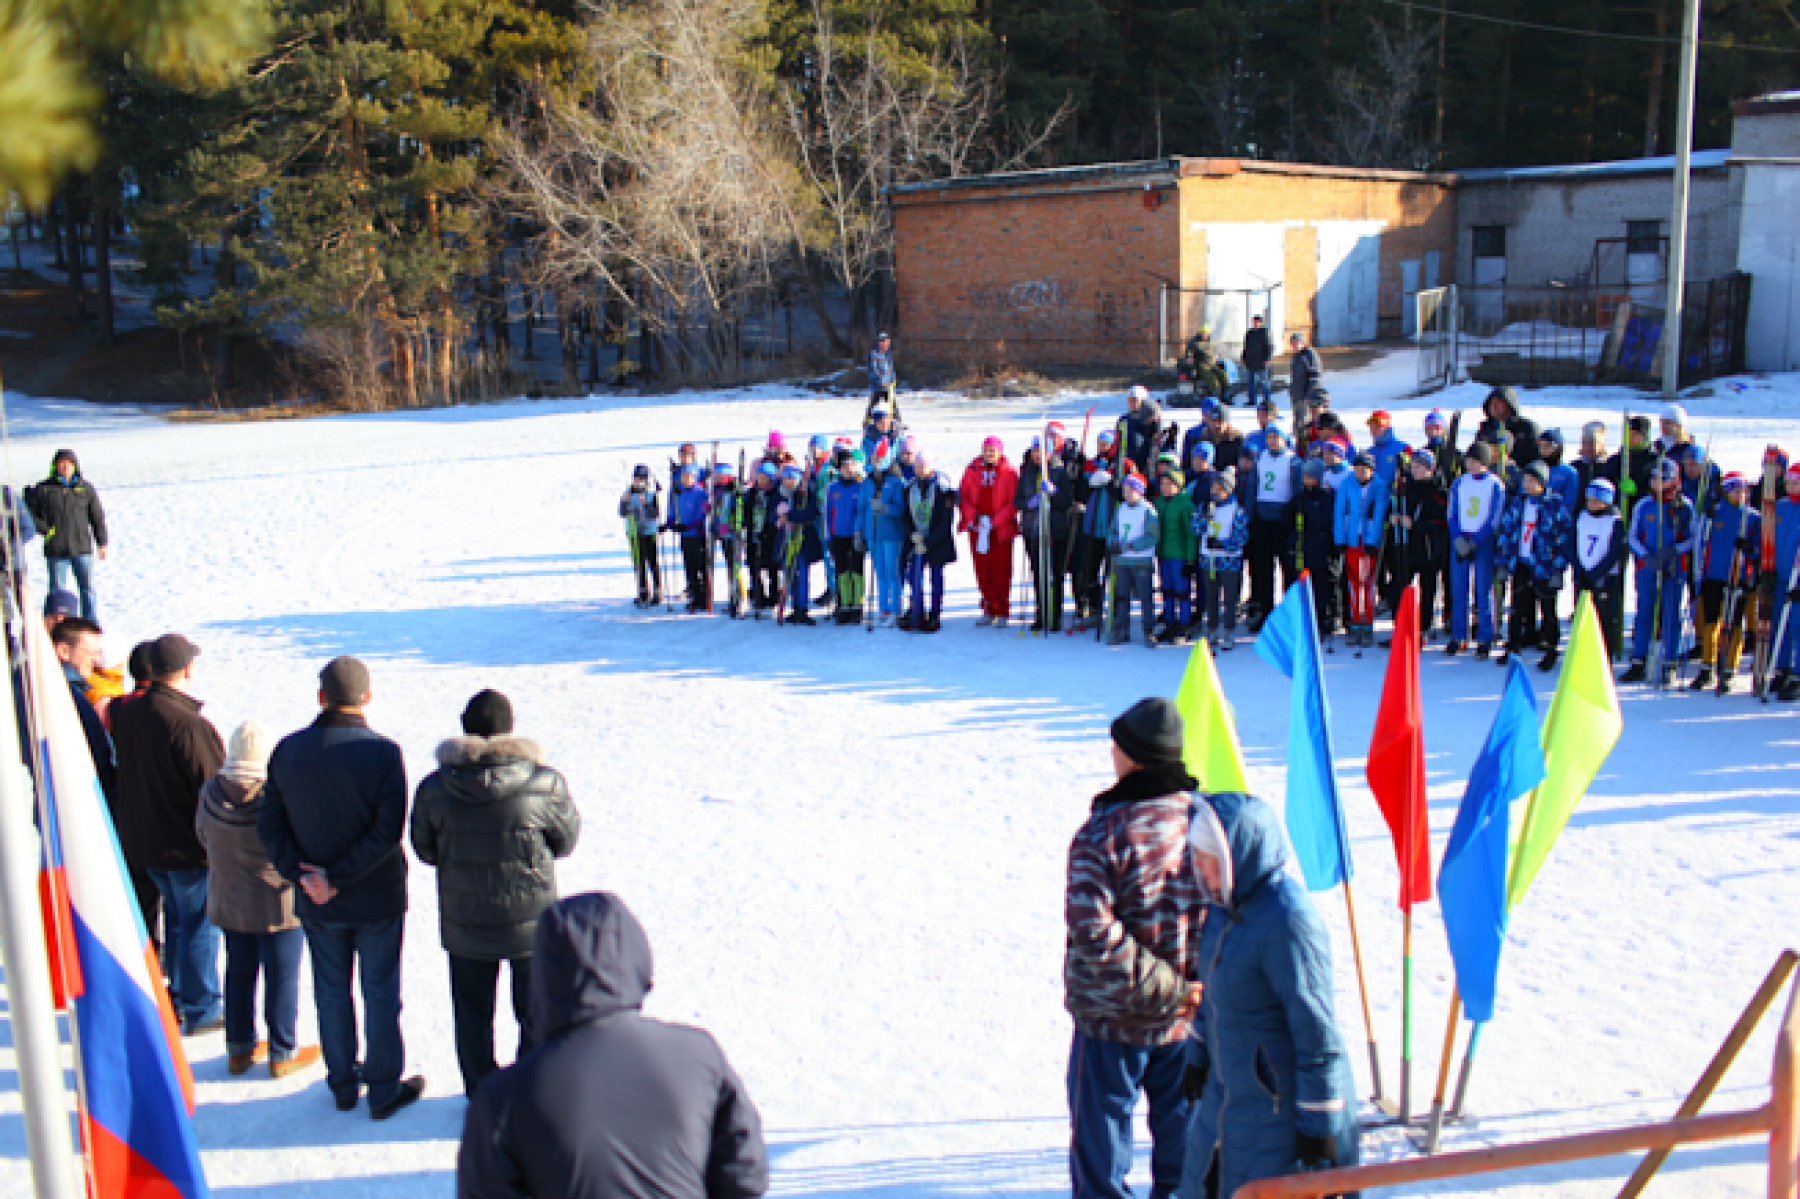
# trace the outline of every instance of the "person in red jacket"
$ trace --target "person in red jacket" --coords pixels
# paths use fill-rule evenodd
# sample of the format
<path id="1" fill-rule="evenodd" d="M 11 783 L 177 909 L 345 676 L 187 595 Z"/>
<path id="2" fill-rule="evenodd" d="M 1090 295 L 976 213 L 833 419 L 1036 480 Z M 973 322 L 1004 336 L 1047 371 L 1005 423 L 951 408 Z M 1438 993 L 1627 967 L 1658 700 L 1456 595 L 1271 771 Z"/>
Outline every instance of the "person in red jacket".
<path id="1" fill-rule="evenodd" d="M 1018 532 L 1014 499 L 1017 486 L 1017 473 L 1004 456 L 1000 438 L 991 436 L 984 440 L 979 457 L 970 463 L 963 476 L 961 488 L 960 531 L 970 534 L 977 580 L 982 597 L 982 615 L 977 625 L 1005 625 L 1010 617 L 1010 593 L 1013 563 L 1013 541 Z"/>

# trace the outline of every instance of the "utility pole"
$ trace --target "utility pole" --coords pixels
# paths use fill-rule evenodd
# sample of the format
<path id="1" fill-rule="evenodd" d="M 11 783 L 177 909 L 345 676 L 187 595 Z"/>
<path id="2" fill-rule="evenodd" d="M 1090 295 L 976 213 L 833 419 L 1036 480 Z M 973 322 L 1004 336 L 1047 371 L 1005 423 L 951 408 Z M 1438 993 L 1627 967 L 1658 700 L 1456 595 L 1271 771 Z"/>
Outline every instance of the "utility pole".
<path id="1" fill-rule="evenodd" d="M 1678 395 L 1688 222 L 1690 164 L 1693 138 L 1693 114 L 1700 19 L 1700 0 L 1684 0 L 1681 34 L 1675 168 L 1673 174 L 1673 200 L 1669 237 L 1670 251 L 1664 326 L 1662 337 L 1662 395 L 1672 403 Z"/>

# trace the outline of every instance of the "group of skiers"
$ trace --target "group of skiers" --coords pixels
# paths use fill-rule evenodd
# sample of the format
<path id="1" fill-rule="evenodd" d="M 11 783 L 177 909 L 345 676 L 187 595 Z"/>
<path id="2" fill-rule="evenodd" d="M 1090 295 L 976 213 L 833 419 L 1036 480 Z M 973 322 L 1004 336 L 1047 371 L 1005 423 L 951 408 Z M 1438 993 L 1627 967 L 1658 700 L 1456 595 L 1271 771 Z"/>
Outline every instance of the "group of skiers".
<path id="1" fill-rule="evenodd" d="M 1406 585 L 1419 583 L 1421 635 L 1441 634 L 1445 653 L 1500 661 L 1534 650 L 1548 672 L 1561 654 L 1561 621 L 1575 610 L 1563 595 L 1591 594 L 1615 658 L 1623 647 L 1627 575 L 1637 585 L 1627 681 L 1669 682 L 1682 656 L 1684 620 L 1702 663 L 1692 686 L 1730 688 L 1749 629 L 1763 628 L 1758 686 L 1785 699 L 1800 698 L 1794 635 L 1782 636 L 1800 533 L 1800 475 L 1773 449 L 1763 480 L 1719 471 L 1688 433 L 1685 412 L 1671 407 L 1654 442 L 1649 416 L 1628 416 L 1626 445 L 1610 452 L 1604 421 L 1584 425 L 1572 450 L 1560 430 L 1526 419 L 1511 386 L 1492 389 L 1473 437 L 1459 446 L 1461 414 L 1429 413 L 1419 446 L 1402 443 L 1386 410 L 1371 413 L 1360 449 L 1320 383 L 1315 352 L 1296 345 L 1295 378 L 1306 375 L 1288 426 L 1272 396 L 1256 402 L 1257 429 L 1238 432 L 1229 407 L 1207 398 L 1198 422 L 1183 431 L 1140 386 L 1132 388 L 1118 423 L 1075 439 L 1061 422 L 1049 422 L 1015 466 L 994 436 L 954 479 L 900 423 L 889 391 L 873 393 L 860 438 L 815 436 L 798 456 L 775 431 L 755 461 L 703 460 L 687 443 L 671 467 L 666 501 L 648 465 L 639 465 L 620 503 L 636 568 L 639 605 L 664 604 L 659 530 L 679 545 L 688 608 L 810 625 L 814 571 L 823 572 L 822 601 L 835 623 L 935 633 L 941 626 L 944 572 L 966 534 L 981 598 L 978 625 L 1003 625 L 1028 614 L 1032 633 L 1093 631 L 1115 644 L 1129 641 L 1134 604 L 1145 644 L 1179 644 L 1204 636 L 1217 651 L 1233 649 L 1241 613 L 1251 635 L 1302 572 L 1310 574 L 1321 638 L 1374 647 L 1377 616 L 1393 612 Z M 724 564 L 728 593 L 714 596 L 713 562 Z"/>

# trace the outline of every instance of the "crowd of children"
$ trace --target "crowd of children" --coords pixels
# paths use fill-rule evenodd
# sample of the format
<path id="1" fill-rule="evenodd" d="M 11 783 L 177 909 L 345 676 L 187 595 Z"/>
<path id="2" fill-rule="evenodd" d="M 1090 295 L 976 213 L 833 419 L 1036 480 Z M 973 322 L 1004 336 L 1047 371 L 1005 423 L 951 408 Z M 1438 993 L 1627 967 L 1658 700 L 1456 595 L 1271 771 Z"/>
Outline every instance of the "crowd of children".
<path id="1" fill-rule="evenodd" d="M 648 466 L 639 465 L 621 502 L 643 607 L 664 604 L 659 530 L 679 544 L 687 608 L 810 626 L 815 572 L 833 622 L 934 633 L 941 627 L 945 570 L 966 534 L 981 598 L 980 625 L 1007 625 L 1014 617 L 1016 559 L 1033 632 L 1095 631 L 1114 644 L 1130 641 L 1134 606 L 1145 644 L 1178 644 L 1203 636 L 1220 652 L 1234 647 L 1241 612 L 1251 635 L 1302 571 L 1311 574 L 1320 636 L 1374 647 L 1376 621 L 1416 581 L 1424 640 L 1441 631 L 1444 653 L 1501 661 L 1535 650 L 1546 672 L 1559 660 L 1565 591 L 1591 595 L 1615 657 L 1620 655 L 1628 573 L 1637 597 L 1626 680 L 1668 682 L 1684 655 L 1684 619 L 1700 664 L 1693 686 L 1728 689 L 1758 615 L 1760 579 L 1772 693 L 1800 699 L 1794 635 L 1782 636 L 1800 541 L 1800 469 L 1772 456 L 1765 473 L 1784 489 L 1765 565 L 1757 482 L 1717 471 L 1688 433 L 1683 411 L 1669 410 L 1653 443 L 1649 416 L 1629 417 L 1626 446 L 1609 453 L 1604 422 L 1584 426 L 1578 451 L 1565 462 L 1562 431 L 1525 419 L 1511 387 L 1490 393 L 1474 436 L 1458 449 L 1459 416 L 1427 415 L 1422 445 L 1403 445 L 1384 410 L 1369 416 L 1367 445 L 1359 449 L 1321 387 L 1299 406 L 1290 434 L 1272 397 L 1256 404 L 1257 429 L 1238 432 L 1229 409 L 1210 399 L 1185 435 L 1140 387 L 1129 394 L 1126 415 L 1087 444 L 1051 421 L 1014 466 L 992 436 L 957 479 L 940 470 L 882 396 L 872 398 L 860 439 L 815 437 L 798 457 L 776 431 L 754 462 L 701 462 L 693 444 L 681 446 L 665 502 Z M 713 595 L 713 563 L 722 563 L 729 594 Z"/>

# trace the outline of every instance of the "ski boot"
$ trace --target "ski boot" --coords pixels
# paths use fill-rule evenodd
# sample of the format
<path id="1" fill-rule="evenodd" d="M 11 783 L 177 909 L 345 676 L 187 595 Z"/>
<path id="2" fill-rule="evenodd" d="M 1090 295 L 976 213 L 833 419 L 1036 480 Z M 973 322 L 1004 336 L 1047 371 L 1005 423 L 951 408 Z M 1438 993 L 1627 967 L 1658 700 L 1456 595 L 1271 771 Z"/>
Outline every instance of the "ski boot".
<path id="1" fill-rule="evenodd" d="M 1464 642 L 1460 640 L 1452 640 L 1446 643 L 1444 651 L 1446 657 L 1453 657 L 1462 652 L 1466 647 Z"/>
<path id="2" fill-rule="evenodd" d="M 1776 693 L 1776 698 L 1785 703 L 1800 701 L 1800 677 L 1789 677 L 1781 686 Z"/>
<path id="3" fill-rule="evenodd" d="M 1234 629 L 1227 629 L 1220 634 L 1221 639 L 1220 646 L 1221 652 L 1230 652 L 1234 647 L 1236 638 Z"/>
<path id="4" fill-rule="evenodd" d="M 1706 690 L 1714 685 L 1715 680 L 1712 666 L 1703 664 L 1700 667 L 1694 680 L 1688 685 L 1688 689 L 1697 692 Z"/>
<path id="5" fill-rule="evenodd" d="M 1731 692 L 1734 679 L 1734 672 L 1728 670 L 1719 673 L 1716 691 L 1717 696 L 1723 696 Z"/>
<path id="6" fill-rule="evenodd" d="M 1639 659 L 1633 659 L 1624 674 L 1620 676 L 1619 682 L 1623 684 L 1640 683 L 1647 680 L 1647 672 L 1645 659 Z"/>
<path id="7" fill-rule="evenodd" d="M 924 620 L 922 627 L 922 631 L 926 633 L 936 633 L 940 631 L 941 627 L 941 620 L 940 613 L 936 612 L 931 612 Z"/>
<path id="8" fill-rule="evenodd" d="M 1511 664 L 1512 656 L 1512 651 L 1509 645 L 1502 649 L 1501 653 L 1496 660 L 1496 664 L 1504 668 Z"/>
<path id="9" fill-rule="evenodd" d="M 1009 617 L 1005 616 L 999 616 L 994 618 L 993 623 L 994 627 L 1003 629 L 1007 627 L 1009 623 Z"/>
<path id="10" fill-rule="evenodd" d="M 800 611 L 787 614 L 784 623 L 812 627 L 817 623 L 806 611 Z"/>
<path id="11" fill-rule="evenodd" d="M 1545 655 L 1538 665 L 1540 671 L 1547 673 L 1554 669 L 1560 657 L 1560 651 L 1556 646 L 1546 648 Z"/>
<path id="12" fill-rule="evenodd" d="M 913 631 L 920 623 L 910 611 L 899 615 L 896 626 L 900 631 Z"/>
<path id="13" fill-rule="evenodd" d="M 1493 646 L 1488 642 L 1480 642 L 1476 647 L 1473 656 L 1477 660 L 1489 660 Z"/>

